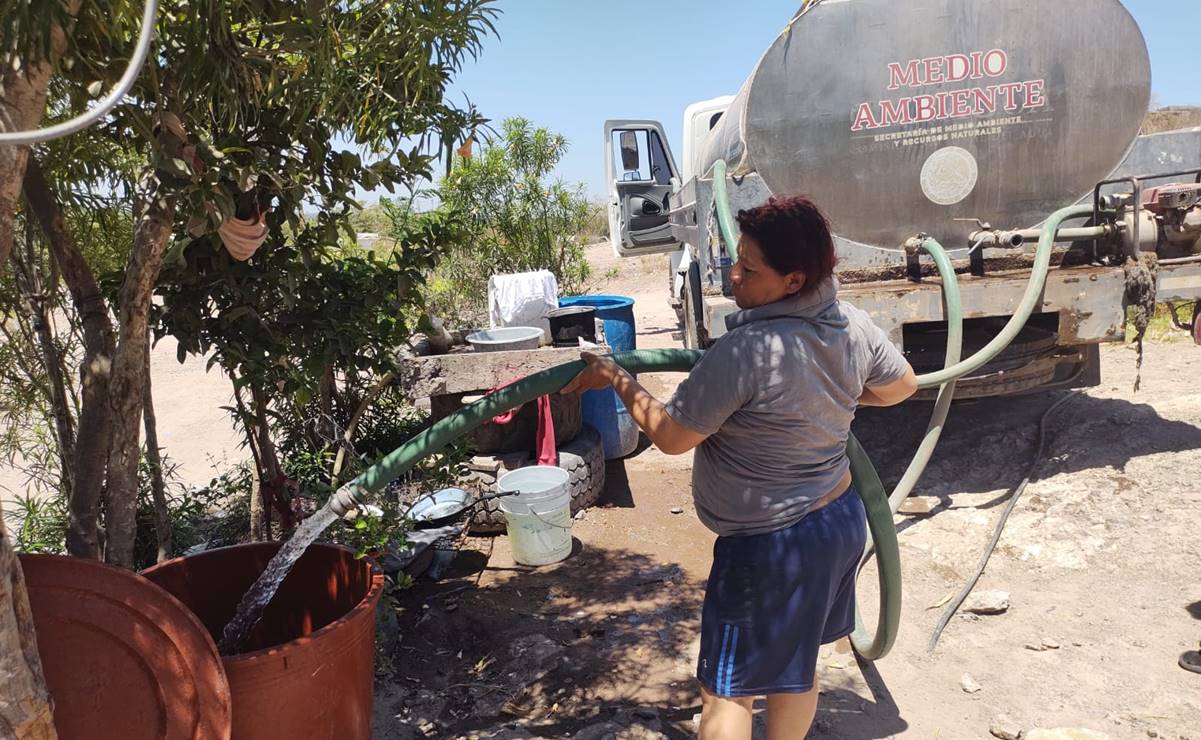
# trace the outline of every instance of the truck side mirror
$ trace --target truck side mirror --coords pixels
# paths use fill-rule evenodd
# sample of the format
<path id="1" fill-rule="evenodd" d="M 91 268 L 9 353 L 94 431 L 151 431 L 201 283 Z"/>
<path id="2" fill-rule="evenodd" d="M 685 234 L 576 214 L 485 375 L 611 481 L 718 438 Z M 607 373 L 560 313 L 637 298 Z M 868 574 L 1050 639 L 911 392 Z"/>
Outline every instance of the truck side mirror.
<path id="1" fill-rule="evenodd" d="M 640 158 L 636 131 L 622 131 L 620 134 L 620 147 L 623 170 L 628 171 L 638 171 L 640 168 Z"/>

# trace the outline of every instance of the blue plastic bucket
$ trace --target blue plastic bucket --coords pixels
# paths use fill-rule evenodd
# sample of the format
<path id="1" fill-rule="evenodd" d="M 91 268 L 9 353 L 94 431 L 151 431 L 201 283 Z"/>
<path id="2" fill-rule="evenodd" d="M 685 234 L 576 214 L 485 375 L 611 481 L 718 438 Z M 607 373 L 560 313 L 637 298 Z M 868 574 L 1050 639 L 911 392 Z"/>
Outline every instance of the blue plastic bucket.
<path id="1" fill-rule="evenodd" d="M 614 459 L 627 456 L 636 449 L 638 441 L 638 428 L 613 389 L 605 389 L 584 393 L 581 400 L 582 419 L 600 432 L 605 458 Z M 625 296 L 607 295 L 564 296 L 559 300 L 560 307 L 579 306 L 589 306 L 596 309 L 596 315 L 603 323 L 606 343 L 613 352 L 631 351 L 636 349 L 636 326 L 633 312 L 634 300 Z"/>

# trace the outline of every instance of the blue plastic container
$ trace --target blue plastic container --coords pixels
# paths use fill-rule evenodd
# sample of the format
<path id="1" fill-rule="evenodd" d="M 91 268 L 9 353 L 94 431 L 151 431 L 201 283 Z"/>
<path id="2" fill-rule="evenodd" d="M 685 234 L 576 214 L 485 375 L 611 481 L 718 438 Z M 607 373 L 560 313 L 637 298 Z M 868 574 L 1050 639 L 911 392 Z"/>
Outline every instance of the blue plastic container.
<path id="1" fill-rule="evenodd" d="M 582 305 L 595 308 L 597 318 L 603 321 L 606 342 L 613 352 L 631 351 L 636 349 L 636 328 L 633 310 L 634 300 L 626 296 L 602 295 L 560 297 L 559 307 L 578 306 Z"/>
<path id="2" fill-rule="evenodd" d="M 583 421 L 594 427 L 600 433 L 606 460 L 626 457 L 636 449 L 638 441 L 638 428 L 612 388 L 584 393 L 580 402 Z M 613 352 L 636 350 L 636 326 L 633 312 L 634 300 L 626 296 L 603 295 L 561 297 L 559 301 L 560 307 L 577 306 L 583 305 L 595 308 L 597 317 L 603 322 L 606 343 Z"/>

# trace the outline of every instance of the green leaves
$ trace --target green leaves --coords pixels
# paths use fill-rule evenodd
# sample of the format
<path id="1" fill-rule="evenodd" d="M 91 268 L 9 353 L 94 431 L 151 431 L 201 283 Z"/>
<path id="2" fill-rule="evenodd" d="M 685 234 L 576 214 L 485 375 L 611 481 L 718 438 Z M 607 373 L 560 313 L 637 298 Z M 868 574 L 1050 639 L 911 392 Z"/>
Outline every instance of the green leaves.
<path id="1" fill-rule="evenodd" d="M 432 302 L 436 311 L 449 318 L 467 321 L 482 316 L 487 280 L 491 274 L 546 269 L 556 274 L 562 293 L 577 292 L 591 271 L 576 237 L 585 228 L 590 212 L 582 185 L 568 186 L 553 178 L 554 169 L 568 148 L 565 138 L 544 128 L 535 128 L 526 118 L 511 118 L 502 122 L 500 136 L 473 159 L 456 159 L 454 168 L 441 183 L 438 191 L 444 210 L 462 214 L 470 237 L 459 243 L 450 260 L 438 269 L 440 281 L 433 281 Z"/>
<path id="2" fill-rule="evenodd" d="M 249 191 L 256 186 L 258 179 L 258 173 L 248 168 L 240 168 L 237 174 L 237 182 L 239 191 L 244 193 Z"/>
<path id="3" fill-rule="evenodd" d="M 193 173 L 191 169 L 185 161 L 180 158 L 168 157 L 163 160 L 163 168 L 170 174 L 179 178 L 184 179 L 190 178 Z"/>

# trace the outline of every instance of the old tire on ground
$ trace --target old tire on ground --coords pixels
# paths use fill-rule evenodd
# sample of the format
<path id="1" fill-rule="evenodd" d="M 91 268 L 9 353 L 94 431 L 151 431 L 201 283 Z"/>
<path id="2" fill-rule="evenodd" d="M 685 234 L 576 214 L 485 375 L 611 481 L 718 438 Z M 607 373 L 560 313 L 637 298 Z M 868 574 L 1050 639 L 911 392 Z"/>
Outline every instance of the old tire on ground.
<path id="1" fill-rule="evenodd" d="M 584 424 L 576 438 L 558 448 L 559 465 L 570 474 L 571 515 L 596 503 L 604 489 L 605 479 L 605 462 L 600 434 L 591 426 Z M 476 535 L 505 532 L 505 518 L 499 507 L 499 499 L 491 499 L 478 506 L 471 522 L 471 532 Z M 497 493 L 496 482 L 499 475 L 476 471 L 471 474 L 471 478 L 465 487 L 481 496 Z"/>
<path id="2" fill-rule="evenodd" d="M 514 418 L 508 423 L 501 425 L 489 420 L 466 435 L 469 446 L 479 455 L 501 455 L 529 449 L 534 445 L 538 423 L 538 402 L 528 402 L 516 410 Z M 581 393 L 567 394 L 554 394 L 550 396 L 550 405 L 557 444 L 564 444 L 578 436 L 582 426 Z"/>

